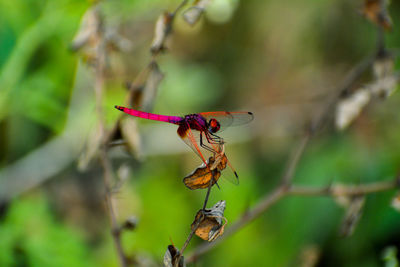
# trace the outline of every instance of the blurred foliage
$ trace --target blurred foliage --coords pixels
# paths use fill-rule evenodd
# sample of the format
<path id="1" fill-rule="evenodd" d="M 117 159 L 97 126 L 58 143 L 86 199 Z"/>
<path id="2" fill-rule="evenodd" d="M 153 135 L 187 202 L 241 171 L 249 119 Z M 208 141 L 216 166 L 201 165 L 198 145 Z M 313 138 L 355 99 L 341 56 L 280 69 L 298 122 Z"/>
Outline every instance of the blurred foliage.
<path id="1" fill-rule="evenodd" d="M 229 224 L 276 186 L 288 155 L 302 131 L 302 126 L 326 104 L 326 99 L 351 67 L 363 58 L 374 53 L 376 28 L 357 13 L 362 1 L 280 1 L 276 0 L 260 1 L 214 0 L 202 20 L 192 29 L 178 15 L 169 52 L 159 58 L 160 69 L 166 74 L 155 101 L 154 113 L 175 115 L 212 110 L 250 110 L 255 112 L 255 119 L 249 127 L 248 138 L 226 147 L 228 156 L 240 175 L 240 185 L 236 186 L 222 179 L 220 183 L 221 189 L 213 188 L 209 206 L 222 199 L 227 201 L 225 215 Z M 73 95 L 80 90 L 85 94 L 93 89 L 90 74 L 82 84 L 78 77 L 82 67 L 78 54 L 71 53 L 69 46 L 85 11 L 94 1 L 64 0 L 0 0 L 0 165 L 3 169 L 65 133 L 68 120 L 77 120 L 80 115 L 69 116 Z M 198 266 L 294 266 L 304 248 L 317 245 L 320 252 L 319 266 L 382 266 L 382 252 L 388 247 L 400 248 L 400 215 L 389 205 L 394 192 L 368 195 L 361 220 L 352 237 L 339 238 L 340 223 L 345 212 L 332 198 L 291 196 L 279 202 L 259 218 L 199 260 Z M 86 173 L 78 173 L 74 161 L 66 163 L 67 167 L 39 187 L 11 200 L 0 214 L 0 266 L 117 266 L 117 260 L 103 203 L 101 171 L 96 161 Z M 141 162 L 118 150 L 114 161 L 116 170 L 122 163 L 130 165 L 129 180 L 117 195 L 118 217 L 121 222 L 131 213 L 139 218 L 138 228 L 122 235 L 125 251 L 146 262 L 160 262 L 170 241 L 179 247 L 184 243 L 195 215 L 202 205 L 205 191 L 189 191 L 181 181 L 199 162 L 193 153 L 146 151 L 149 156 Z M 400 99 L 398 93 L 383 101 L 375 100 L 347 132 L 336 133 L 328 129 L 314 139 L 300 163 L 294 182 L 302 185 L 320 186 L 332 183 L 362 183 L 392 179 L 399 170 L 400 154 L 400 118 L 398 114 Z M 118 115 L 112 106 L 123 103 L 127 91 L 122 84 L 134 79 L 150 60 L 149 50 L 155 21 L 162 11 L 175 9 L 180 1 L 105 0 L 102 7 L 106 25 L 133 42 L 133 50 L 125 53 L 110 52 L 107 66 L 104 108 L 110 126 Z M 395 28 L 384 37 L 388 48 L 400 47 L 400 2 L 392 1 L 389 9 Z M 169 133 L 176 134 L 170 125 L 153 126 L 156 122 L 138 121 L 139 128 L 158 131 L 162 137 L 151 141 L 161 144 Z M 385 266 L 397 263 L 395 255 L 385 253 Z M 194 237 L 187 251 L 202 241 Z M 94 125 L 94 117 L 88 117 L 87 125 Z M 178 137 L 174 136 L 173 148 L 178 147 Z M 83 130 L 78 142 L 87 138 Z M 85 102 L 89 109 L 94 110 L 92 102 Z M 227 130 L 227 136 L 237 130 Z M 25 177 L 17 177 L 23 182 Z"/>

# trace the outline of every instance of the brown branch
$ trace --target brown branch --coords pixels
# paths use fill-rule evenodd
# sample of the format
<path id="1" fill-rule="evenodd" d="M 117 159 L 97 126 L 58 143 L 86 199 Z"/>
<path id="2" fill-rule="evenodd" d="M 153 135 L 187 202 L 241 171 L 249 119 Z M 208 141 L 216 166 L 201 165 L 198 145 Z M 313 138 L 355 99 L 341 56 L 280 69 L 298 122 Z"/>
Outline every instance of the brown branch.
<path id="1" fill-rule="evenodd" d="M 128 260 L 123 250 L 120 235 L 121 237 L 121 231 L 116 218 L 116 214 L 112 200 L 112 181 L 114 180 L 114 176 L 111 163 L 107 155 L 107 147 L 105 142 L 107 141 L 107 133 L 105 127 L 103 110 L 102 106 L 103 100 L 104 83 L 105 61 L 106 53 L 104 35 L 102 29 L 98 28 L 99 42 L 96 48 L 96 59 L 97 59 L 95 71 L 95 82 L 94 86 L 96 98 L 96 113 L 98 117 L 99 130 L 102 142 L 99 151 L 99 159 L 104 172 L 103 177 L 105 188 L 105 199 L 110 219 L 112 237 L 115 245 L 120 263 L 120 266 L 124 267 L 128 266 Z"/>
<path id="2" fill-rule="evenodd" d="M 363 195 L 391 190 L 396 188 L 399 184 L 399 178 L 393 180 L 371 183 L 367 184 L 353 185 L 340 185 L 320 187 L 297 186 L 293 186 L 286 192 L 290 195 L 307 196 L 319 196 L 317 195 L 326 196 L 333 196 L 331 197 L 339 196 L 348 196 Z"/>
<path id="3" fill-rule="evenodd" d="M 245 226 L 263 213 L 270 207 L 285 197 L 290 196 L 326 196 L 330 197 L 341 196 L 347 196 L 364 195 L 392 190 L 398 188 L 400 184 L 400 175 L 396 179 L 392 180 L 367 184 L 355 185 L 341 185 L 317 187 L 297 186 L 292 186 L 288 189 L 284 184 L 278 187 L 271 193 L 267 195 L 251 210 L 244 213 L 237 221 L 232 224 L 232 226 L 225 231 L 224 235 L 212 243 L 204 243 L 197 247 L 188 257 L 186 263 L 192 263 L 200 256 L 204 254 L 219 244 Z"/>

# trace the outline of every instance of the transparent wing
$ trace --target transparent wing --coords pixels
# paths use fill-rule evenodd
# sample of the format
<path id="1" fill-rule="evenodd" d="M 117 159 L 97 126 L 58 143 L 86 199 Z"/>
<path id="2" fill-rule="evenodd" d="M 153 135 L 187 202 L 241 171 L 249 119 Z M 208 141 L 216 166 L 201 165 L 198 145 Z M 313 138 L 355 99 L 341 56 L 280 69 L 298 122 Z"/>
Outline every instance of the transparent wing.
<path id="1" fill-rule="evenodd" d="M 212 118 L 216 119 L 220 124 L 221 128 L 220 131 L 221 131 L 231 126 L 237 126 L 249 123 L 250 122 L 254 119 L 254 117 L 253 113 L 249 112 L 234 112 L 222 111 L 219 111 L 215 112 L 206 112 L 198 113 L 205 118 L 206 118 L 207 122 Z"/>
<path id="2" fill-rule="evenodd" d="M 183 125 L 181 125 L 178 129 L 178 134 L 181 138 L 188 146 L 192 148 L 192 149 L 202 160 L 206 165 L 206 160 L 201 151 L 200 142 L 200 132 L 196 131 L 192 131 L 189 126 Z"/>

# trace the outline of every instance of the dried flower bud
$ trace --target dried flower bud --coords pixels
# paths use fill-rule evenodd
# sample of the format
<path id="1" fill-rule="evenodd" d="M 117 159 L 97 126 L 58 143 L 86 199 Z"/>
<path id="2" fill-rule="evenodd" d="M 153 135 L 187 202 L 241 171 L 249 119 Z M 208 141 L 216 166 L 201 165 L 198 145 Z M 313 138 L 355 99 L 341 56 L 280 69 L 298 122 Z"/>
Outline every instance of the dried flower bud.
<path id="1" fill-rule="evenodd" d="M 166 43 L 168 37 L 172 30 L 172 24 L 174 16 L 174 15 L 168 12 L 163 12 L 165 13 L 161 14 L 157 20 L 155 27 L 154 36 L 150 50 L 151 50 L 152 54 L 156 54 L 166 49 L 165 43 Z"/>
<path id="2" fill-rule="evenodd" d="M 358 117 L 362 110 L 368 103 L 370 101 L 371 95 L 370 90 L 365 88 L 361 88 L 354 93 L 354 94 L 349 97 L 344 99 L 339 102 L 336 108 L 335 123 L 337 129 L 342 130 L 348 127 L 353 120 Z"/>
<path id="3" fill-rule="evenodd" d="M 226 222 L 226 218 L 223 216 L 226 205 L 226 201 L 222 200 L 214 205 L 211 209 L 199 210 L 192 225 L 192 229 L 196 228 L 195 234 L 201 238 L 210 242 L 215 240 L 218 237 L 223 234 Z"/>
<path id="4" fill-rule="evenodd" d="M 210 2 L 210 0 L 198 0 L 194 2 L 193 6 L 190 7 L 183 12 L 183 16 L 185 20 L 188 24 L 193 25 L 197 22 L 204 11 L 206 7 Z"/>
<path id="5" fill-rule="evenodd" d="M 128 217 L 124 223 L 122 227 L 124 229 L 132 231 L 133 230 L 137 227 L 138 222 L 138 218 L 137 217 L 132 215 L 133 216 Z"/>
<path id="6" fill-rule="evenodd" d="M 184 257 L 182 256 L 181 255 L 180 251 L 173 245 L 169 245 L 166 252 L 164 256 L 163 262 L 163 266 L 166 267 L 177 267 L 175 266 L 181 267 L 185 267 L 186 265 L 184 261 Z M 179 259 L 179 263 L 177 264 L 178 259 Z"/>

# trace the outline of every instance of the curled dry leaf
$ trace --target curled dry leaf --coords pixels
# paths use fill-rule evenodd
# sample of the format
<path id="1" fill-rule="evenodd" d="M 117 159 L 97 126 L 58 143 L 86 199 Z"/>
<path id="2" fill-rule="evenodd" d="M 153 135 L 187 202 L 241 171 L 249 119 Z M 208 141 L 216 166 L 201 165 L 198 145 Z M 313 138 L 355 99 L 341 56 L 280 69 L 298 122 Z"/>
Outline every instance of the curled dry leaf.
<path id="1" fill-rule="evenodd" d="M 399 79 L 398 75 L 394 73 L 394 58 L 389 55 L 382 57 L 378 58 L 374 63 L 373 68 L 374 76 L 376 80 L 375 82 L 368 87 L 373 95 L 383 97 L 387 97 L 391 95 L 395 90 Z"/>
<path id="2" fill-rule="evenodd" d="M 337 104 L 335 118 L 335 124 L 337 129 L 342 130 L 348 127 L 353 120 L 360 114 L 363 108 L 367 105 L 370 100 L 371 96 L 370 90 L 364 88 L 359 89 L 349 97 L 342 100 Z"/>
<path id="3" fill-rule="evenodd" d="M 199 189 L 203 189 L 208 188 L 211 181 L 212 185 L 216 184 L 221 175 L 221 171 L 226 168 L 227 162 L 227 158 L 225 154 L 216 154 L 218 155 L 209 158 L 206 165 L 204 163 L 199 167 L 197 168 L 190 174 L 183 179 L 185 186 L 192 190 Z"/>
<path id="4" fill-rule="evenodd" d="M 365 202 L 365 196 L 363 195 L 359 195 L 353 197 L 349 206 L 347 209 L 346 214 L 343 220 L 341 227 L 340 234 L 345 237 L 351 236 L 353 233 L 361 217 L 363 209 Z"/>
<path id="5" fill-rule="evenodd" d="M 138 76 L 136 80 L 131 84 L 130 83 L 129 88 L 130 92 L 128 101 L 130 106 L 135 107 L 143 111 L 149 112 L 152 108 L 155 98 L 157 94 L 159 85 L 163 79 L 164 75 L 161 71 L 158 65 L 155 61 L 152 61 Z"/>
<path id="6" fill-rule="evenodd" d="M 161 52 L 166 49 L 166 45 L 167 39 L 169 36 L 172 30 L 172 24 L 174 16 L 174 14 L 167 12 L 162 13 L 157 20 L 155 27 L 154 33 L 154 37 L 152 42 L 150 50 L 153 55 L 158 53 Z"/>
<path id="7" fill-rule="evenodd" d="M 222 200 L 214 205 L 211 209 L 199 210 L 196 215 L 195 219 L 191 226 L 193 231 L 195 228 L 195 234 L 201 238 L 210 242 L 215 240 L 215 239 L 223 234 L 226 222 L 226 218 L 223 216 L 226 205 L 226 201 Z"/>
<path id="8" fill-rule="evenodd" d="M 182 267 L 186 266 L 186 265 L 184 261 L 184 257 L 182 256 L 181 255 L 180 251 L 173 245 L 168 245 L 167 251 L 166 252 L 164 256 L 163 262 L 163 266 L 166 267 L 174 267 L 179 266 L 177 267 Z M 177 262 L 179 259 L 179 263 Z"/>
<path id="9" fill-rule="evenodd" d="M 94 48 L 97 44 L 99 42 L 101 29 L 102 21 L 99 10 L 99 7 L 95 5 L 87 10 L 83 16 L 79 29 L 74 37 L 70 47 L 72 51 L 77 51 L 84 47 Z"/>
<path id="10" fill-rule="evenodd" d="M 78 166 L 78 170 L 83 171 L 87 170 L 88 167 L 93 158 L 97 156 L 102 140 L 101 130 L 99 129 L 99 125 L 96 127 L 94 127 L 87 137 L 87 139 L 85 143 L 82 151 L 78 159 L 77 166 Z"/>
<path id="11" fill-rule="evenodd" d="M 363 9 L 362 10 L 362 14 L 368 19 L 374 23 L 382 27 L 386 30 L 391 30 L 392 28 L 392 22 L 391 18 L 388 13 L 387 9 L 388 1 L 386 0 L 365 0 Z"/>
<path id="12" fill-rule="evenodd" d="M 141 142 L 141 138 L 138 129 L 137 125 L 136 120 L 130 117 L 124 116 L 123 116 L 120 121 L 119 125 L 122 138 L 126 141 L 125 144 L 129 152 L 136 157 L 140 159 L 142 155 Z"/>
<path id="13" fill-rule="evenodd" d="M 193 25 L 197 22 L 204 11 L 206 7 L 210 2 L 210 0 L 196 0 L 191 7 L 190 7 L 183 12 L 183 17 L 186 22 L 191 25 Z"/>

